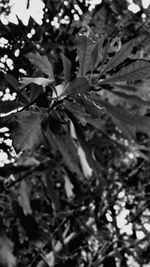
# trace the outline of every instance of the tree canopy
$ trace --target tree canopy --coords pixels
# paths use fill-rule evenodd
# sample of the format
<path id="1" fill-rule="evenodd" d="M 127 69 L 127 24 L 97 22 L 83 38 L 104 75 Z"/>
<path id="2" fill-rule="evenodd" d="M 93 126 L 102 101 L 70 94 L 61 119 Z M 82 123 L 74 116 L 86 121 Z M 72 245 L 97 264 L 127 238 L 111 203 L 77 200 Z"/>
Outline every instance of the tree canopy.
<path id="1" fill-rule="evenodd" d="M 0 28 L 0 156 L 5 156 L 5 160 L 0 163 L 0 266 L 7 267 L 21 266 L 40 267 L 68 266 L 91 267 L 141 266 L 146 266 L 150 261 L 150 184 L 149 180 L 150 146 L 150 53 L 149 45 L 150 35 L 150 8 L 144 8 L 140 0 L 132 1 L 140 10 L 134 14 L 129 8 L 129 2 L 125 0 L 103 0 L 94 6 L 91 1 L 81 0 L 51 1 L 43 0 L 43 17 L 41 25 L 30 15 L 27 25 L 17 16 L 17 24 L 9 21 L 5 23 L 1 18 Z M 11 11 L 10 1 L 0 1 L 1 15 L 7 20 Z M 26 9 L 30 8 L 32 0 L 28 0 Z"/>

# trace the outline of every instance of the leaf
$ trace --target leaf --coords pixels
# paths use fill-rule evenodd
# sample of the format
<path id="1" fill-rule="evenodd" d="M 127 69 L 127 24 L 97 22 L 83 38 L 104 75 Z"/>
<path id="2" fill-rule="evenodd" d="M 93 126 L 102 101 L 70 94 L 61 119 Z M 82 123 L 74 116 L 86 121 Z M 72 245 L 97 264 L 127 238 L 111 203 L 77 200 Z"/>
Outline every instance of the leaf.
<path id="1" fill-rule="evenodd" d="M 48 56 L 41 56 L 38 52 L 34 53 L 30 52 L 32 53 L 28 53 L 26 56 L 31 62 L 34 65 L 45 74 L 50 78 L 50 80 L 54 81 L 54 77 L 52 65 L 51 64 L 47 57 Z"/>
<path id="2" fill-rule="evenodd" d="M 0 114 L 5 114 L 10 112 L 18 108 L 18 107 L 22 107 L 21 106 L 18 102 L 14 100 L 14 101 L 7 100 L 5 101 L 0 101 Z"/>
<path id="3" fill-rule="evenodd" d="M 137 91 L 137 88 L 134 86 L 133 86 L 126 84 L 127 85 L 117 84 L 116 83 L 114 84 L 113 85 L 116 90 L 116 87 L 126 91 L 130 91 L 135 92 Z"/>
<path id="4" fill-rule="evenodd" d="M 13 244 L 9 238 L 8 240 L 8 237 L 4 234 L 1 233 L 0 240 L 0 266 L 5 266 L 12 267 L 16 266 L 16 260 L 12 252 L 13 250 Z"/>
<path id="5" fill-rule="evenodd" d="M 9 83 L 7 84 L 10 84 L 13 88 L 17 93 L 19 90 L 19 83 L 17 79 L 12 75 L 10 74 L 6 74 L 5 76 L 5 80 Z"/>
<path id="6" fill-rule="evenodd" d="M 113 69 L 117 66 L 121 64 L 130 54 L 132 51 L 135 44 L 135 40 L 132 40 L 124 44 L 120 50 L 110 59 L 104 68 L 102 72 L 103 73 L 105 73 Z"/>
<path id="7" fill-rule="evenodd" d="M 140 131 L 146 133 L 149 137 L 150 135 L 150 119 L 146 117 L 138 118 L 138 117 L 131 114 L 126 110 L 122 107 L 115 106 L 95 96 L 91 96 L 93 97 L 90 97 L 96 104 L 104 106 L 106 109 L 106 110 L 112 118 L 115 118 L 115 120 L 118 124 L 119 127 L 122 128 L 122 129 L 124 133 L 125 125 L 126 123 L 127 125 L 128 129 L 128 135 L 130 130 L 130 137 L 132 132 L 133 133 L 132 136 L 134 135 L 135 131 Z M 123 129 L 122 127 L 123 125 Z"/>
<path id="8" fill-rule="evenodd" d="M 63 158 L 63 161 L 65 165 L 72 173 L 76 173 L 79 179 L 83 181 L 84 179 L 84 177 L 81 170 L 79 166 L 79 159 L 77 153 L 77 148 L 74 143 L 70 135 L 69 134 L 65 134 L 61 135 L 61 138 L 57 136 L 58 147 L 61 154 Z"/>
<path id="9" fill-rule="evenodd" d="M 36 101 L 40 95 L 42 95 L 44 90 L 43 89 L 41 86 L 34 83 L 30 83 L 32 84 L 29 84 L 28 90 L 28 94 L 29 102 L 30 103 L 35 101 L 36 103 Z M 25 89 L 24 91 L 20 92 L 23 93 L 25 92 L 26 93 Z"/>
<path id="10" fill-rule="evenodd" d="M 24 150 L 33 150 L 37 148 L 43 141 L 43 136 L 41 126 L 41 122 L 43 115 L 43 114 L 39 112 L 29 111 L 22 111 L 12 116 L 9 122 L 8 123 L 8 127 L 10 127 L 10 130 L 12 134 L 12 139 L 13 143 L 12 143 L 17 153 Z"/>
<path id="11" fill-rule="evenodd" d="M 145 61 L 137 61 L 121 69 L 120 71 L 113 75 L 109 78 L 103 81 L 100 81 L 99 84 L 105 84 L 118 81 L 132 81 L 145 78 L 146 77 L 150 76 L 150 63 Z"/>
<path id="12" fill-rule="evenodd" d="M 83 168 L 83 172 L 86 178 L 87 177 L 91 175 L 88 175 L 94 173 L 98 178 L 100 171 L 99 167 L 97 164 L 92 155 L 92 148 L 90 145 L 90 144 L 86 138 L 85 133 L 79 121 L 77 120 L 75 115 L 69 111 L 67 111 L 67 114 L 70 119 L 72 123 L 74 128 L 75 134 L 77 136 L 78 142 L 80 146 L 78 150 L 79 153 L 79 149 L 81 147 L 83 151 L 84 152 L 86 157 L 85 161 L 83 160 Z M 88 165 L 84 164 L 87 160 L 87 164 Z M 81 112 L 80 117 L 81 119 L 82 114 Z M 100 124 L 99 123 L 98 121 L 96 125 Z M 85 166 L 87 166 L 87 170 L 86 168 L 84 169 Z M 84 155 L 83 154 L 83 159 L 84 159 Z M 82 152 L 81 150 L 81 154 L 82 156 Z M 82 167 L 82 162 L 81 165 Z M 85 169 L 85 173 L 84 171 Z"/>
<path id="13" fill-rule="evenodd" d="M 19 195 L 17 200 L 18 200 L 19 205 L 22 207 L 24 214 L 25 215 L 32 214 L 32 212 L 30 204 L 30 190 L 28 184 L 27 185 L 26 181 L 22 180 L 24 181 L 21 181 L 19 190 L 18 191 Z"/>
<path id="14" fill-rule="evenodd" d="M 89 37 L 95 41 L 95 45 L 93 50 L 91 54 L 92 62 L 90 70 L 91 68 L 91 72 L 93 72 L 93 70 L 95 66 L 95 65 L 97 62 L 99 58 L 99 45 L 102 45 L 102 43 L 99 44 L 99 40 L 95 33 L 90 30 L 90 32 Z"/>
<path id="15" fill-rule="evenodd" d="M 84 151 L 82 147 L 80 145 L 78 148 L 78 154 L 80 162 L 81 167 L 85 177 L 87 178 L 91 177 L 92 173 L 92 170 L 88 163 L 85 152 Z"/>
<path id="16" fill-rule="evenodd" d="M 72 65 L 70 60 L 63 54 L 62 55 L 63 66 L 64 72 L 64 79 L 66 83 L 70 82 L 71 76 L 71 69 Z"/>
<path id="17" fill-rule="evenodd" d="M 103 8 L 98 9 L 98 11 L 94 12 L 94 16 L 93 20 L 96 28 L 96 30 L 98 33 L 102 33 L 106 32 L 105 28 L 107 17 L 107 11 L 105 6 L 101 7 Z"/>
<path id="18" fill-rule="evenodd" d="M 19 88 L 20 90 L 27 86 L 28 85 L 32 83 L 34 83 L 38 85 L 47 86 L 54 81 L 52 80 L 47 78 L 41 77 L 32 78 L 28 77 L 24 77 L 20 79 L 21 86 Z"/>
<path id="19" fill-rule="evenodd" d="M 95 104 L 95 102 L 90 99 L 86 96 L 82 95 L 83 96 L 78 97 L 77 101 L 82 105 L 87 113 L 91 115 L 92 118 L 100 118 L 104 115 L 105 111 L 103 107 L 100 106 Z"/>
<path id="20" fill-rule="evenodd" d="M 101 122 L 99 118 L 98 119 L 92 118 L 90 114 L 86 112 L 86 111 L 80 104 L 76 103 L 68 103 L 70 102 L 66 103 L 65 104 L 66 109 L 70 112 L 79 120 L 80 120 L 80 123 L 85 126 L 88 123 L 97 128 L 98 129 L 102 129 L 102 127 L 103 127 Z"/>
<path id="21" fill-rule="evenodd" d="M 78 94 L 83 94 L 87 93 L 90 89 L 90 86 L 86 78 L 84 77 L 79 77 L 77 78 L 70 83 L 69 84 L 66 89 L 63 93 L 63 94 L 71 96 L 76 96 Z"/>
<path id="22" fill-rule="evenodd" d="M 112 115 L 124 122 L 129 124 L 133 124 L 133 122 L 134 120 L 134 123 L 138 123 L 139 119 L 134 116 L 131 114 L 126 110 L 122 107 L 115 106 L 111 104 L 106 101 L 95 96 L 90 96 L 92 97 L 88 97 L 93 100 L 97 105 L 105 107 L 107 112 L 111 115 Z"/>
<path id="23" fill-rule="evenodd" d="M 70 202 L 73 198 L 74 196 L 73 190 L 74 186 L 73 185 L 70 181 L 70 180 L 67 175 L 64 175 L 64 186 L 67 197 Z"/>
<path id="24" fill-rule="evenodd" d="M 115 124 L 116 125 L 117 125 L 122 132 L 124 137 L 130 141 L 130 142 L 134 141 L 132 140 L 135 139 L 135 133 L 136 129 L 135 129 L 134 125 L 129 124 L 125 123 L 116 117 L 115 116 L 111 116 L 113 121 Z"/>
<path id="25" fill-rule="evenodd" d="M 150 121 L 149 117 L 142 117 L 141 119 L 140 117 L 139 124 L 137 126 L 138 131 L 146 133 L 148 136 L 149 138 L 150 136 Z"/>
<path id="26" fill-rule="evenodd" d="M 106 62 L 108 55 L 108 51 L 110 46 L 110 42 L 109 38 L 108 38 L 106 43 L 103 49 L 102 61 L 101 64 L 100 69 L 103 69 L 104 63 Z M 101 74 L 100 75 L 101 77 Z"/>
<path id="27" fill-rule="evenodd" d="M 48 267 L 54 267 L 55 265 L 55 256 L 54 251 L 50 251 L 49 253 L 45 254 L 42 252 L 42 260 L 40 260 L 36 266 L 39 267 L 43 267 L 44 263 L 45 265 L 45 262 Z"/>
<path id="28" fill-rule="evenodd" d="M 76 76 L 80 77 L 85 76 L 86 72 L 88 71 L 90 67 L 90 63 L 92 58 L 92 51 L 94 50 L 95 46 L 95 41 L 94 41 L 90 38 L 85 35 L 79 35 L 76 39 L 77 50 L 78 52 L 79 62 L 79 66 L 78 75 Z"/>
<path id="29" fill-rule="evenodd" d="M 16 159 L 16 162 L 17 166 L 22 166 L 29 167 L 30 169 L 31 165 L 33 167 L 38 166 L 40 165 L 40 161 L 38 160 L 33 156 L 29 156 L 28 152 L 26 156 L 26 154 L 22 154 L 21 156 Z"/>
<path id="30" fill-rule="evenodd" d="M 128 94 L 124 94 L 126 93 L 112 91 L 112 93 L 113 93 L 119 97 L 123 98 L 124 100 L 128 100 L 127 101 L 137 105 L 138 106 L 145 106 L 149 107 L 150 105 L 150 101 L 146 101 L 139 97 L 139 96 L 132 94 L 134 95 Z"/>

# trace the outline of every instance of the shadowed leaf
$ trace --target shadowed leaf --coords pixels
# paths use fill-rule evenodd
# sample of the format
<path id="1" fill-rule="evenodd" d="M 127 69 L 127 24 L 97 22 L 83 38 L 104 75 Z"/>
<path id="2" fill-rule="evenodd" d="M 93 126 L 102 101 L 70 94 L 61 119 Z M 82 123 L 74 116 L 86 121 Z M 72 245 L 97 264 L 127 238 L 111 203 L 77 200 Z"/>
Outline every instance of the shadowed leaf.
<path id="1" fill-rule="evenodd" d="M 99 82 L 99 84 L 105 84 L 118 81 L 132 81 L 142 79 L 147 77 L 150 76 L 150 63 L 145 61 L 137 61 L 121 69 L 120 71 L 103 81 Z"/>
<path id="2" fill-rule="evenodd" d="M 87 93 L 90 89 L 90 86 L 86 78 L 84 77 L 79 77 L 77 78 L 70 83 L 69 84 L 63 94 L 71 96 L 76 96 L 78 94 L 83 94 Z"/>
<path id="3" fill-rule="evenodd" d="M 51 79 L 49 80 L 53 80 L 54 82 L 54 77 L 52 65 L 51 64 L 47 57 L 48 56 L 42 56 L 38 53 L 31 53 L 33 52 L 29 53 L 25 56 L 31 61 L 31 63 L 34 65 L 45 74 Z"/>
<path id="4" fill-rule="evenodd" d="M 126 93 L 112 91 L 114 94 L 121 98 L 122 98 L 128 102 L 135 104 L 138 106 L 145 106 L 149 107 L 150 105 L 150 101 L 146 101 L 139 97 L 139 96 L 132 94 L 134 95 L 128 94 L 124 94 Z"/>
<path id="5" fill-rule="evenodd" d="M 21 106 L 18 102 L 14 100 L 14 101 L 7 100 L 5 101 L 0 101 L 0 114 L 4 114 L 12 111 L 18 108 L 18 107 L 22 107 Z"/>
<path id="6" fill-rule="evenodd" d="M 45 176 L 44 174 L 45 178 L 47 187 L 46 191 L 47 189 L 47 193 L 51 200 L 52 200 L 55 210 L 59 210 L 60 208 L 60 204 L 58 194 L 56 189 L 55 191 L 55 187 L 51 179 L 51 175 L 47 172 L 45 172 Z"/>
<path id="7" fill-rule="evenodd" d="M 19 83 L 17 79 L 12 75 L 10 74 L 6 74 L 5 77 L 5 81 L 6 79 L 7 83 L 11 85 L 16 92 L 20 91 L 19 90 Z"/>
<path id="8" fill-rule="evenodd" d="M 135 44 L 135 40 L 132 40 L 124 44 L 120 50 L 110 59 L 104 68 L 105 69 L 101 72 L 104 73 L 105 73 L 116 67 L 120 64 L 129 56 L 132 51 Z"/>
<path id="9" fill-rule="evenodd" d="M 72 65 L 70 60 L 63 54 L 62 55 L 63 66 L 64 72 L 64 79 L 66 83 L 70 82 L 71 76 L 71 69 Z"/>
<path id="10" fill-rule="evenodd" d="M 85 76 L 86 73 L 90 68 L 91 67 L 90 64 L 92 57 L 92 53 L 95 47 L 95 41 L 94 41 L 90 38 L 84 35 L 80 35 L 76 38 L 77 52 L 78 50 L 79 63 L 80 67 L 79 65 L 78 77 Z"/>
<path id="11" fill-rule="evenodd" d="M 23 111 L 12 116 L 10 122 L 7 123 L 10 125 L 10 130 L 12 134 L 13 145 L 17 153 L 24 150 L 33 150 L 39 146 L 43 140 L 43 138 L 41 126 L 41 120 L 43 115 L 39 112 L 29 111 Z"/>
<path id="12" fill-rule="evenodd" d="M 112 118 L 115 118 L 119 127 L 120 127 L 121 129 L 123 124 L 123 129 L 122 129 L 124 133 L 124 129 L 126 123 L 129 128 L 130 126 L 130 133 L 132 132 L 134 137 L 134 133 L 137 131 L 141 131 L 145 133 L 149 136 L 150 136 L 150 119 L 146 117 L 144 117 L 140 118 L 130 113 L 125 109 L 122 107 L 115 106 L 97 97 L 93 96 L 92 99 L 96 104 L 101 105 L 106 108 L 106 110 Z"/>

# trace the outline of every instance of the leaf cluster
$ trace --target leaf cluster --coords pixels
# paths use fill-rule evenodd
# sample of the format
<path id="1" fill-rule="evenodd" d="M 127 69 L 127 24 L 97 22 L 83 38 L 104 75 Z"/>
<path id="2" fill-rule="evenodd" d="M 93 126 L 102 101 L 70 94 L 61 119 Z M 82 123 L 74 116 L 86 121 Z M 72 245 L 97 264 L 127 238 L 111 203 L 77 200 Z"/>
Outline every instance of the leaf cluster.
<path id="1" fill-rule="evenodd" d="M 86 266 L 117 266 L 117 262 L 122 266 L 128 266 L 128 261 L 131 256 L 137 263 L 142 264 L 149 262 L 148 254 L 149 248 L 149 212 L 150 207 L 149 198 L 149 153 L 150 149 L 149 88 L 150 64 L 145 39 L 148 35 L 148 10 L 142 11 L 147 16 L 144 24 L 141 16 L 132 15 L 128 8 L 127 0 L 120 5 L 120 1 L 103 1 L 89 13 L 89 5 L 84 1 L 71 1 L 63 1 L 45 1 L 45 8 L 43 23 L 40 27 L 31 18 L 28 26 L 24 26 L 20 20 L 18 25 L 10 23 L 6 26 L 1 23 L 1 36 L 7 39 L 8 43 L 1 48 L 1 58 L 6 54 L 13 62 L 13 68 L 8 67 L 6 60 L 0 75 L 1 82 L 0 87 L 1 94 L 0 107 L 0 136 L 1 140 L 0 149 L 9 157 L 9 162 L 0 167 L 0 212 L 2 219 L 0 227 L 0 265 L 9 267 L 18 266 Z M 59 30 L 52 26 L 50 22 L 56 16 L 58 20 Z M 118 224 L 123 211 L 125 215 L 123 227 Z M 69 16 L 69 24 L 62 23 L 65 16 Z M 33 28 L 36 33 L 29 39 L 28 34 Z M 75 23 L 73 14 L 79 15 L 80 20 Z M 6 100 L 7 90 L 14 99 Z M 143 239 L 138 238 L 138 232 L 143 232 Z M 8 139 L 12 141 L 12 146 L 7 145 Z M 16 49 L 20 55 L 15 56 Z M 128 225 L 130 232 L 125 230 Z"/>

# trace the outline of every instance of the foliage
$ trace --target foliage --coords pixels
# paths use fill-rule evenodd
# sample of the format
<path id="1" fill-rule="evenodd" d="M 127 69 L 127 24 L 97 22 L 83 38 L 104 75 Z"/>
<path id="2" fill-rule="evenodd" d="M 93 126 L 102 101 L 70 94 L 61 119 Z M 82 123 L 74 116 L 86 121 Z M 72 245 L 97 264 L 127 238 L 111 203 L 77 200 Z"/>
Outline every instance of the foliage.
<path id="1" fill-rule="evenodd" d="M 0 210 L 1 214 L 0 229 L 0 262 L 1 266 L 78 266 L 128 266 L 131 258 L 139 264 L 149 263 L 149 219 L 150 211 L 149 194 L 150 190 L 149 179 L 150 124 L 149 111 L 149 78 L 150 74 L 149 51 L 149 8 L 144 10 L 140 0 L 138 4 L 141 8 L 138 14 L 134 14 L 128 10 L 128 1 L 104 0 L 89 12 L 90 5 L 83 1 L 45 1 L 43 24 L 39 26 L 32 18 L 26 27 L 18 18 L 18 25 L 11 23 L 7 25 L 0 23 L 1 35 L 7 42 L 0 47 L 1 57 L 0 90 L 1 94 L 0 107 L 0 141 L 0 149 L 8 155 L 9 162 L 0 167 Z M 125 218 L 122 227 L 119 223 L 123 215 Z M 53 24 L 55 17 L 59 28 Z M 13 99 L 5 99 L 8 93 Z M 8 139 L 12 139 L 12 145 L 8 145 Z M 12 59 L 12 65 L 8 64 L 8 59 Z M 76 21 L 75 14 L 81 19 Z M 140 240 L 139 233 L 143 235 Z M 35 33 L 31 34 L 33 28 Z"/>

